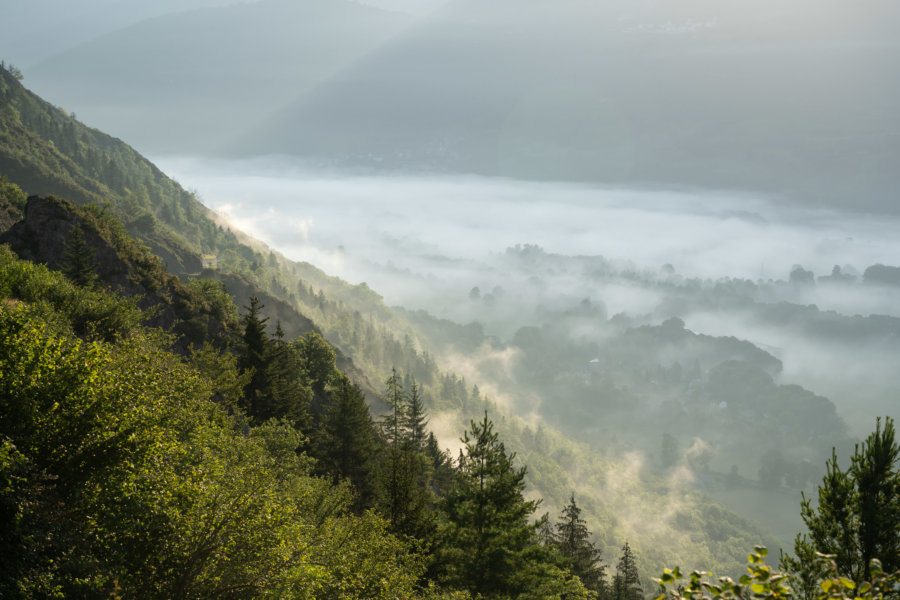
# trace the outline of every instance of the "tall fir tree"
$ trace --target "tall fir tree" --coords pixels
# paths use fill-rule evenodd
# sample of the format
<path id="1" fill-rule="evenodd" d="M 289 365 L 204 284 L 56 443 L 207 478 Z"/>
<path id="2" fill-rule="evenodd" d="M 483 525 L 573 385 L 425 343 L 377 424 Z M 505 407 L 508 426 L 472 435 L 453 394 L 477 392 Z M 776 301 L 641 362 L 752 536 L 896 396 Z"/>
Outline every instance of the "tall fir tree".
<path id="1" fill-rule="evenodd" d="M 392 369 L 392 373 L 385 383 L 384 397 L 390 408 L 382 423 L 382 429 L 387 445 L 386 453 L 381 465 L 379 480 L 379 505 L 393 532 L 411 537 L 422 538 L 430 535 L 431 527 L 429 512 L 429 502 L 425 468 L 425 458 L 411 440 L 408 417 L 408 400 L 396 369 Z"/>
<path id="2" fill-rule="evenodd" d="M 300 358 L 295 348 L 286 342 L 280 320 L 276 325 L 276 331 L 269 347 L 268 368 L 270 372 L 272 391 L 272 412 L 270 416 L 287 419 L 297 429 L 306 435 L 310 434 L 312 421 L 310 413 L 311 389 L 304 379 Z"/>
<path id="3" fill-rule="evenodd" d="M 464 460 L 459 468 L 457 485 L 443 499 L 446 518 L 442 547 L 437 559 L 443 567 L 442 579 L 449 585 L 469 590 L 473 595 L 481 594 L 485 598 L 514 597 L 523 591 L 529 569 L 527 562 L 528 551 L 537 546 L 536 525 L 529 521 L 538 502 L 525 500 L 523 495 L 526 469 L 514 467 L 515 453 L 507 453 L 486 413 L 481 423 L 472 421 L 462 440 L 465 447 Z"/>
<path id="4" fill-rule="evenodd" d="M 353 384 L 345 377 L 339 377 L 321 419 L 316 443 L 311 450 L 317 461 L 317 470 L 336 481 L 348 480 L 357 492 L 354 507 L 358 512 L 374 506 L 376 495 L 376 463 L 379 453 L 378 435 L 363 394 L 359 387 Z"/>
<path id="5" fill-rule="evenodd" d="M 250 297 L 248 306 L 244 306 L 245 312 L 241 319 L 243 331 L 240 347 L 238 365 L 240 373 L 250 373 L 250 379 L 244 389 L 243 407 L 251 417 L 261 420 L 266 420 L 272 411 L 272 381 L 269 369 L 270 346 L 271 342 L 266 331 L 267 318 L 261 315 L 262 304 L 256 295 Z"/>
<path id="6" fill-rule="evenodd" d="M 607 592 L 606 569 L 601 559 L 602 554 L 590 540 L 590 532 L 581 516 L 581 510 L 577 505 L 573 493 L 570 501 L 563 509 L 559 519 L 556 524 L 555 538 L 557 546 L 562 555 L 566 557 L 570 563 L 570 570 L 580 578 L 585 587 L 595 593 L 598 598 L 604 598 Z"/>
<path id="7" fill-rule="evenodd" d="M 382 420 L 382 431 L 390 446 L 399 446 L 404 438 L 405 410 L 405 400 L 401 378 L 394 367 L 392 373 L 385 382 L 385 389 L 383 395 L 385 401 L 388 405 L 389 411 Z"/>
<path id="8" fill-rule="evenodd" d="M 404 415 L 404 427 L 406 431 L 407 440 L 414 450 L 419 451 L 424 450 L 428 441 L 428 431 L 427 429 L 428 421 L 421 393 L 421 388 L 413 377 L 408 388 L 405 414 Z"/>
<path id="9" fill-rule="evenodd" d="M 613 589 L 613 596 L 614 600 L 643 600 L 643 592 L 637 567 L 635 556 L 627 540 L 622 549 L 622 554 L 617 565 L 616 574 Z"/>

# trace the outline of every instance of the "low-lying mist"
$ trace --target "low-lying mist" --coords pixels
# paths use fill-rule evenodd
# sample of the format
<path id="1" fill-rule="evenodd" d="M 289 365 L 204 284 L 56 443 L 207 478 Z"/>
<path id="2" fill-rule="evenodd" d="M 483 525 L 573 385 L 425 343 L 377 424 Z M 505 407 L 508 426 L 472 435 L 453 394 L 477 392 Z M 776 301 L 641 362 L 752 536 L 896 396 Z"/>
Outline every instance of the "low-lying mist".
<path id="1" fill-rule="evenodd" d="M 609 188 L 563 183 L 537 183 L 474 177 L 388 176 L 373 172 L 345 172 L 321 169 L 279 157 L 231 161 L 168 157 L 156 162 L 239 228 L 261 239 L 294 260 L 307 261 L 352 283 L 367 282 L 386 302 L 462 323 L 480 321 L 486 333 L 508 341 L 524 325 L 540 325 L 545 311 L 563 310 L 587 298 L 609 317 L 620 313 L 651 323 L 681 315 L 696 332 L 732 336 L 762 345 L 784 362 L 784 383 L 801 383 L 818 393 L 849 392 L 836 375 L 822 379 L 821 372 L 836 373 L 826 365 L 844 364 L 856 383 L 867 382 L 877 392 L 863 394 L 865 414 L 848 398 L 841 411 L 861 435 L 874 416 L 867 410 L 883 407 L 884 347 L 871 347 L 871 361 L 866 360 L 867 334 L 844 345 L 840 339 L 822 343 L 780 323 L 760 324 L 760 317 L 721 310 L 721 300 L 685 300 L 685 294 L 724 280 L 754 287 L 745 298 L 766 305 L 789 303 L 850 316 L 876 314 L 900 316 L 900 288 L 861 284 L 861 274 L 873 263 L 891 264 L 900 254 L 897 217 L 795 207 L 786 198 L 764 197 L 744 192 Z M 837 265 L 847 281 L 787 282 L 798 265 L 816 277 L 829 277 Z"/>
<path id="2" fill-rule="evenodd" d="M 319 170 L 283 159 L 269 157 L 246 161 L 220 161 L 165 157 L 157 162 L 184 185 L 199 192 L 200 200 L 244 229 L 296 260 L 307 260 L 351 282 L 366 281 L 392 304 L 433 308 L 435 300 L 444 297 L 444 289 L 423 289 L 409 283 L 418 278 L 432 279 L 439 287 L 470 288 L 514 282 L 515 274 L 497 272 L 495 262 L 506 249 L 518 245 L 537 245 L 549 254 L 596 256 L 637 271 L 655 271 L 668 264 L 683 278 L 787 279 L 792 268 L 798 264 L 820 276 L 830 274 L 835 265 L 854 267 L 858 272 L 875 263 L 891 263 L 900 253 L 896 217 L 791 207 L 788 199 L 762 197 L 743 192 L 608 188 L 562 183 L 536 183 L 473 177 L 386 176 Z M 808 293 L 808 302 L 849 312 L 857 302 L 861 312 L 900 313 L 894 293 Z M 561 276 L 562 290 L 581 295 L 584 287 Z"/>
<path id="3" fill-rule="evenodd" d="M 309 262 L 352 283 L 365 283 L 423 328 L 441 364 L 474 383 L 497 405 L 537 429 L 545 422 L 590 449 L 625 459 L 636 456 L 651 471 L 664 468 L 673 452 L 687 457 L 690 477 L 679 478 L 747 516 L 766 523 L 785 545 L 801 526 L 797 504 L 800 489 L 812 490 L 833 444 L 843 453 L 870 430 L 877 415 L 899 416 L 894 392 L 900 384 L 895 358 L 900 350 L 900 286 L 867 282 L 864 273 L 871 264 L 892 264 L 900 254 L 899 217 L 796 207 L 788 199 L 741 192 L 618 188 L 471 177 L 401 176 L 318 168 L 277 157 L 230 161 L 169 157 L 156 162 L 237 227 L 295 260 Z M 454 416 L 438 415 L 443 443 L 454 446 Z M 531 461 L 544 460 L 536 449 L 522 454 Z M 623 520 L 625 538 L 638 533 Z M 703 456 L 689 457 L 692 448 L 704 448 Z"/>

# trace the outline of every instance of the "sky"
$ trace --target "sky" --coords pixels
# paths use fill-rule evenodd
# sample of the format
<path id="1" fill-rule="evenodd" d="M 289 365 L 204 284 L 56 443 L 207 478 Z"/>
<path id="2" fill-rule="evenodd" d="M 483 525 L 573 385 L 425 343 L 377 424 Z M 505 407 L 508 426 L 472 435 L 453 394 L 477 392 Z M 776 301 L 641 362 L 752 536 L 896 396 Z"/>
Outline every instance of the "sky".
<path id="1" fill-rule="evenodd" d="M 413 14 L 426 14 L 438 8 L 448 0 L 361 0 L 361 4 L 366 4 L 387 10 L 391 10 Z"/>

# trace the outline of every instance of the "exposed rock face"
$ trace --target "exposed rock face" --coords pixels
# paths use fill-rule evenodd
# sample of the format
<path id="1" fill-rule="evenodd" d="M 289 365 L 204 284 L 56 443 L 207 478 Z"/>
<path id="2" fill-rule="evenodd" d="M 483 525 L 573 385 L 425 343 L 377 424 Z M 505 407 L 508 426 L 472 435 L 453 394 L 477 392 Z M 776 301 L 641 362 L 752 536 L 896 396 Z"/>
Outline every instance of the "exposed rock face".
<path id="1" fill-rule="evenodd" d="M 62 270 L 68 259 L 68 248 L 75 228 L 79 229 L 86 246 L 92 250 L 100 285 L 129 297 L 139 297 L 138 306 L 148 310 L 146 325 L 164 329 L 176 334 L 176 349 L 185 353 L 192 345 L 208 341 L 223 340 L 228 333 L 229 326 L 211 314 L 205 314 L 203 305 L 186 285 L 176 277 L 166 272 L 158 259 L 127 238 L 117 236 L 115 232 L 104 226 L 82 209 L 78 209 L 69 201 L 51 196 L 45 197 L 33 196 L 28 199 L 23 218 L 0 235 L 0 243 L 7 244 L 23 259 L 44 264 L 52 269 Z"/>
<path id="2" fill-rule="evenodd" d="M 24 259 L 46 264 L 52 268 L 58 268 L 60 259 L 63 255 L 66 242 L 77 219 L 67 202 L 52 197 L 46 198 L 33 196 L 28 199 L 24 219 L 16 223 L 0 236 L 0 242 L 8 244 Z"/>
<path id="3" fill-rule="evenodd" d="M 67 248 L 75 227 L 80 227 L 82 236 L 87 246 L 94 250 L 98 277 L 106 284 L 130 295 L 139 291 L 128 279 L 129 267 L 120 257 L 117 250 L 102 236 L 98 230 L 79 216 L 71 202 L 51 196 L 46 197 L 30 196 L 26 205 L 24 218 L 0 235 L 0 243 L 8 244 L 21 258 L 46 265 L 52 269 L 61 270 L 66 260 Z"/>

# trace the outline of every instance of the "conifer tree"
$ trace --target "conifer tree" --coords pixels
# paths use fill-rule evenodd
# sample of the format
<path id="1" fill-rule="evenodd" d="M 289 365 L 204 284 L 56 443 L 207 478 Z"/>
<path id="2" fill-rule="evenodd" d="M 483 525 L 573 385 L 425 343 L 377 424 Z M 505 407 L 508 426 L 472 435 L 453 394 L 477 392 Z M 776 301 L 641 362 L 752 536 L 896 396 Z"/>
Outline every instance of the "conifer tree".
<path id="1" fill-rule="evenodd" d="M 403 431 L 405 419 L 405 406 L 403 388 L 400 378 L 395 368 L 392 368 L 392 373 L 386 381 L 385 385 L 384 398 L 389 407 L 389 411 L 382 421 L 382 428 L 384 436 L 388 441 L 389 445 L 398 447 L 404 438 Z"/>
<path id="2" fill-rule="evenodd" d="M 643 596 L 643 592 L 637 567 L 635 557 L 627 540 L 622 549 L 622 554 L 617 565 L 616 576 L 614 583 L 613 594 L 614 600 L 642 600 Z"/>
<path id="3" fill-rule="evenodd" d="M 514 467 L 515 453 L 507 453 L 486 413 L 484 419 L 477 423 L 473 421 L 461 440 L 465 446 L 465 459 L 458 471 L 458 484 L 446 495 L 444 505 L 447 521 L 439 562 L 444 568 L 443 578 L 446 582 L 487 598 L 514 596 L 521 592 L 525 581 L 524 574 L 529 572 L 528 551 L 537 546 L 536 526 L 529 522 L 538 502 L 525 500 L 523 494 L 526 469 Z"/>
<path id="4" fill-rule="evenodd" d="M 880 419 L 876 422 L 876 429 L 861 446 L 857 446 L 847 471 L 840 470 L 835 450 L 826 466 L 826 474 L 818 490 L 818 502 L 815 507 L 804 495 L 801 508 L 801 515 L 808 530 L 808 536 L 798 536 L 795 542 L 796 558 L 782 557 L 782 566 L 790 572 L 802 589 L 814 589 L 816 582 L 812 580 L 823 574 L 806 568 L 798 559 L 812 555 L 815 551 L 833 555 L 839 571 L 859 584 L 870 577 L 869 566 L 872 559 L 880 559 L 885 572 L 892 572 L 900 567 L 900 470 L 900 449 L 896 442 L 893 420 L 886 417 L 883 428 Z"/>
<path id="5" fill-rule="evenodd" d="M 355 507 L 359 512 L 374 505 L 376 478 L 375 463 L 378 453 L 378 443 L 377 432 L 362 391 L 345 377 L 341 377 L 335 386 L 329 403 L 321 418 L 318 442 L 313 448 L 319 472 L 329 475 L 335 481 L 347 479 L 356 491 Z"/>
<path id="6" fill-rule="evenodd" d="M 572 494 L 570 501 L 564 508 L 557 523 L 554 538 L 560 553 L 570 561 L 570 570 L 581 579 L 586 588 L 594 592 L 601 598 L 605 596 L 606 590 L 606 569 L 601 560 L 601 553 L 589 539 L 591 534 L 581 516 L 581 510 L 576 504 L 574 494 Z"/>
<path id="7" fill-rule="evenodd" d="M 250 379 L 244 389 L 243 407 L 249 415 L 259 421 L 264 421 L 276 414 L 273 392 L 273 374 L 269 364 L 272 353 L 272 343 L 266 331 L 266 325 L 268 318 L 261 315 L 262 304 L 256 295 L 250 297 L 250 305 L 243 308 L 247 311 L 242 317 L 243 333 L 240 347 L 238 365 L 240 373 L 250 373 Z"/>
<path id="8" fill-rule="evenodd" d="M 396 369 L 392 369 L 392 375 L 386 380 L 384 396 L 391 410 L 382 421 L 382 430 L 387 443 L 387 451 L 381 466 L 379 481 L 379 503 L 382 512 L 388 520 L 393 532 L 418 538 L 428 535 L 430 529 L 424 457 L 412 442 L 408 425 L 407 397 L 403 392 L 403 387 Z"/>
<path id="9" fill-rule="evenodd" d="M 72 282 L 81 287 L 93 287 L 97 279 L 97 264 L 94 250 L 85 241 L 81 225 L 74 225 L 70 230 L 69 236 L 65 248 L 65 253 L 62 268 L 63 272 Z"/>
<path id="10" fill-rule="evenodd" d="M 428 422 L 419 386 L 416 381 L 412 378 L 407 395 L 406 408 L 404 416 L 404 426 L 409 443 L 415 451 L 419 451 L 424 450 L 428 439 L 427 427 Z"/>
<path id="11" fill-rule="evenodd" d="M 617 571 L 612 579 L 609 596 L 610 600 L 624 600 L 626 597 L 626 587 L 624 581 L 624 577 Z"/>
<path id="12" fill-rule="evenodd" d="M 304 380 L 299 356 L 295 349 L 285 341 L 283 329 L 279 320 L 276 324 L 276 331 L 270 347 L 270 354 L 267 367 L 272 378 L 273 417 L 284 418 L 291 422 L 295 428 L 308 435 L 311 427 L 310 402 L 311 390 Z"/>
<path id="13" fill-rule="evenodd" d="M 863 568 L 863 578 L 868 580 L 870 576 L 870 561 L 874 558 L 880 559 L 884 570 L 890 573 L 900 568 L 900 468 L 900 449 L 896 442 L 893 420 L 887 416 L 882 430 L 880 419 L 876 423 L 876 429 L 856 451 L 852 459 L 851 472 L 857 488 L 857 508 L 859 520 L 859 558 Z"/>

